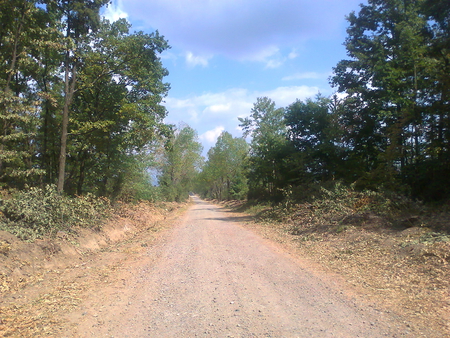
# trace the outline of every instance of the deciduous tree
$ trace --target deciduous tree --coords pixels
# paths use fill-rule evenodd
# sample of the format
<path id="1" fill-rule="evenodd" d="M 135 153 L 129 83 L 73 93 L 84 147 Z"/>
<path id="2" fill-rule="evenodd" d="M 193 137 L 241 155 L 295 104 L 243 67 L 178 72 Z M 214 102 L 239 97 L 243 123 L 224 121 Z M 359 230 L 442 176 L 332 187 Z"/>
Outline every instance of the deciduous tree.
<path id="1" fill-rule="evenodd" d="M 203 160 L 201 154 L 202 150 L 202 146 L 198 140 L 197 132 L 187 125 L 183 124 L 177 129 L 175 129 L 173 134 L 168 140 L 165 151 L 163 155 L 161 166 L 161 174 L 159 177 L 159 184 L 162 190 L 163 198 L 170 201 L 181 201 L 186 199 L 194 186 L 195 180 L 201 168 Z"/>
<path id="2" fill-rule="evenodd" d="M 199 178 L 199 182 L 197 190 L 201 191 L 204 195 L 221 200 L 228 199 L 242 199 L 246 197 L 248 189 L 247 184 L 247 179 L 245 176 L 247 156 L 249 147 L 246 141 L 242 138 L 234 138 L 229 132 L 223 132 L 218 138 L 216 144 L 208 152 L 208 158 L 202 170 L 202 173 Z"/>
<path id="3" fill-rule="evenodd" d="M 250 136 L 251 140 L 248 177 L 249 179 L 249 193 L 250 197 L 267 198 L 277 198 L 280 194 L 280 189 L 287 184 L 286 175 L 287 169 L 285 161 L 287 154 L 291 152 L 290 145 L 287 140 L 287 129 L 285 124 L 283 108 L 275 108 L 275 102 L 266 97 L 258 98 L 251 111 L 250 117 L 244 118 L 239 118 L 241 128 L 243 129 L 245 137 Z"/>

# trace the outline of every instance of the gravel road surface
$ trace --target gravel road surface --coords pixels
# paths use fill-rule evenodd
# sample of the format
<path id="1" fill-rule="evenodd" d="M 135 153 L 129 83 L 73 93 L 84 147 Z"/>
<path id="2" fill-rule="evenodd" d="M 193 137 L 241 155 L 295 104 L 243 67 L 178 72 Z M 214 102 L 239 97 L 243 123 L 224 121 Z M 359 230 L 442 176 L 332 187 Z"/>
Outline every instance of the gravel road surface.
<path id="1" fill-rule="evenodd" d="M 262 238 L 243 226 L 244 216 L 233 213 L 194 197 L 194 204 L 184 215 L 159 244 L 148 248 L 142 261 L 131 266 L 122 274 L 122 284 L 100 294 L 93 292 L 90 302 L 79 315 L 76 335 L 83 337 L 299 337 L 406 337 L 410 335 L 403 325 L 379 309 L 350 296 L 349 290 L 343 290 L 332 277 L 324 278 L 323 273 L 315 273 L 302 258 L 296 258 L 277 244 Z"/>

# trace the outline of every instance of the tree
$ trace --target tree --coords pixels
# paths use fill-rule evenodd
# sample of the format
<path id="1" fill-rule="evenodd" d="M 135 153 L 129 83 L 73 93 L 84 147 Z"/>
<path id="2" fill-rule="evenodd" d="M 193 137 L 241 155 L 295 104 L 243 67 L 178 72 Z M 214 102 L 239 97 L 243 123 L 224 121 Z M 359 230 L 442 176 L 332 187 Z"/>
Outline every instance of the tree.
<path id="1" fill-rule="evenodd" d="M 98 193 L 109 196 L 118 194 L 125 177 L 130 175 L 129 169 L 136 167 L 127 165 L 133 158 L 141 156 L 141 152 L 145 152 L 156 136 L 164 132 L 166 125 L 162 122 L 167 113 L 161 102 L 170 86 L 162 80 L 169 73 L 162 65 L 159 54 L 169 47 L 163 37 L 157 32 L 150 34 L 137 33 L 129 34 L 129 25 L 124 19 L 111 24 L 105 21 L 100 24 L 98 32 L 92 38 L 89 49 L 84 56 L 84 63 L 79 67 L 78 76 L 79 88 L 74 98 L 71 129 L 72 141 L 70 145 L 71 156 L 68 160 L 68 191 L 82 193 L 86 182 L 95 187 Z"/>
<path id="2" fill-rule="evenodd" d="M 355 139 L 353 151 L 362 159 L 365 167 L 369 170 L 368 177 L 372 176 L 374 184 L 392 183 L 399 179 L 404 179 L 407 172 L 411 172 L 411 168 L 422 167 L 424 162 L 434 161 L 439 157 L 446 158 L 449 153 L 448 122 L 448 77 L 444 75 L 448 68 L 448 47 L 441 43 L 448 38 L 448 16 L 444 19 L 446 12 L 448 15 L 448 5 L 446 1 L 431 2 L 420 0 L 369 0 L 367 5 L 362 5 L 358 15 L 353 12 L 346 18 L 349 22 L 348 35 L 345 43 L 350 59 L 340 61 L 335 68 L 331 82 L 339 91 L 347 94 L 345 105 L 350 109 L 345 113 L 346 128 L 351 129 Z M 446 168 L 449 162 L 444 160 Z"/>
<path id="3" fill-rule="evenodd" d="M 52 1 L 47 4 L 51 10 L 58 14 L 61 20 L 64 24 L 65 42 L 63 68 L 64 70 L 64 104 L 62 112 L 61 134 L 57 191 L 61 193 L 64 187 L 66 168 L 67 144 L 69 117 L 69 113 L 75 92 L 76 88 L 78 68 L 80 64 L 82 55 L 81 49 L 89 43 L 89 37 L 98 27 L 100 20 L 99 10 L 104 5 L 108 3 L 108 0 L 60 0 L 54 2 Z"/>
<path id="4" fill-rule="evenodd" d="M 272 199 L 280 196 L 281 190 L 287 183 L 286 173 L 287 169 L 285 160 L 287 156 L 291 151 L 290 145 L 287 140 L 287 131 L 284 118 L 284 108 L 275 108 L 275 103 L 268 97 L 258 98 L 251 111 L 251 115 L 246 118 L 239 118 L 241 128 L 243 129 L 245 137 L 249 136 L 252 138 L 250 150 L 248 180 L 249 178 L 249 197 L 268 198 Z"/>
<path id="5" fill-rule="evenodd" d="M 38 153 L 34 139 L 39 127 L 39 110 L 40 98 L 36 88 L 36 72 L 39 67 L 40 57 L 42 49 L 46 47 L 52 21 L 43 9 L 38 7 L 36 1 L 1 1 L 0 6 L 0 111 L 0 180 L 9 186 L 21 188 L 30 180 L 37 180 L 45 172 L 35 164 L 35 159 Z"/>
<path id="6" fill-rule="evenodd" d="M 181 125 L 178 129 L 174 130 L 173 134 L 168 140 L 166 146 L 166 150 L 163 155 L 161 166 L 161 173 L 158 180 L 164 198 L 169 201 L 181 201 L 187 199 L 189 192 L 193 189 L 195 180 L 201 168 L 203 159 L 201 155 L 202 147 L 198 140 L 197 132 L 187 125 Z"/>
<path id="7" fill-rule="evenodd" d="M 233 198 L 234 199 L 242 199 L 246 197 L 248 189 L 247 186 L 247 180 L 245 176 L 245 166 L 248 153 L 248 143 L 242 138 L 234 138 L 229 132 L 223 132 L 219 137 L 215 145 L 208 152 L 208 159 L 203 167 L 202 172 L 199 178 L 199 182 L 197 190 L 201 191 L 203 195 L 221 200 Z"/>
<path id="8" fill-rule="evenodd" d="M 0 1 L 0 134 L 0 181 L 7 187 L 22 188 L 28 185 L 58 184 L 60 194 L 65 182 L 65 192 L 70 194 L 90 192 L 114 197 L 118 195 L 129 177 L 146 177 L 146 169 L 135 163 L 148 156 L 150 145 L 159 134 L 164 134 L 167 128 L 163 121 L 167 113 L 161 102 L 170 86 L 162 80 L 168 73 L 161 63 L 160 54 L 169 47 L 166 40 L 156 32 L 151 34 L 129 33 L 130 26 L 124 19 L 112 24 L 100 20 L 99 9 L 107 0 L 51 0 L 21 1 Z"/>
<path id="9" fill-rule="evenodd" d="M 324 97 L 319 94 L 315 100 L 308 99 L 304 102 L 298 100 L 287 108 L 285 118 L 288 131 L 288 136 L 296 151 L 293 155 L 292 160 L 292 169 L 295 173 L 295 178 L 296 184 L 304 184 L 310 181 L 324 181 L 331 180 L 335 178 L 341 178 L 342 174 L 340 169 L 342 168 L 343 149 L 341 140 L 342 134 L 338 121 L 338 110 L 332 111 L 332 103 L 330 99 Z"/>

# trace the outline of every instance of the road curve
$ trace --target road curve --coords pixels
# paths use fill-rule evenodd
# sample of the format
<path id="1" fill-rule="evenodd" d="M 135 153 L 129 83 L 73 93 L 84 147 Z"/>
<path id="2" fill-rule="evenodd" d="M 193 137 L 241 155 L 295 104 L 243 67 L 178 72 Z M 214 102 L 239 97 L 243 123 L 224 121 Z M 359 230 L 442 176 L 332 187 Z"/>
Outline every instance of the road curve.
<path id="1" fill-rule="evenodd" d="M 409 335 L 387 315 L 370 307 L 355 303 L 333 284 L 323 280 L 282 249 L 243 227 L 238 216 L 194 196 L 194 204 L 175 226 L 165 241 L 156 249 L 151 247 L 146 255 L 157 255 L 158 258 L 130 272 L 129 280 L 123 282 L 127 287 L 104 299 L 103 321 L 98 325 L 80 327 L 78 334 L 84 337 L 293 337 L 404 337 Z"/>

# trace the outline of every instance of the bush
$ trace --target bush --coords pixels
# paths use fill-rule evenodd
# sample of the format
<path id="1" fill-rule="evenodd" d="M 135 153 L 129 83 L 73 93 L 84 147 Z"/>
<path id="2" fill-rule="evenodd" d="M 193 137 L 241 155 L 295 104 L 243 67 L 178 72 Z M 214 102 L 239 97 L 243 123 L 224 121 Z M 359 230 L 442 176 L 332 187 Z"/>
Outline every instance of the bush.
<path id="1" fill-rule="evenodd" d="M 34 187 L 8 195 L 4 196 L 0 199 L 0 209 L 2 216 L 0 219 L 0 229 L 8 231 L 25 240 L 32 240 L 48 235 L 53 235 L 60 231 L 65 231 L 70 232 L 72 228 L 77 226 L 84 227 L 99 228 L 103 219 L 107 216 L 110 205 L 108 199 L 100 199 L 89 194 L 84 196 L 70 197 L 58 194 L 54 185 L 49 185 L 43 189 Z"/>
<path id="2" fill-rule="evenodd" d="M 311 195 L 299 195 L 296 187 L 289 187 L 283 190 L 284 200 L 270 209 L 261 214 L 263 218 L 285 222 L 292 224 L 292 232 L 298 234 L 307 229 L 334 229 L 341 232 L 349 224 L 362 224 L 371 217 L 375 218 L 380 217 L 388 224 L 394 225 L 396 219 L 404 219 L 404 215 L 416 215 L 424 212 L 425 208 L 420 202 L 414 201 L 400 194 L 388 191 L 360 191 L 337 181 L 308 186 L 305 190 Z"/>

